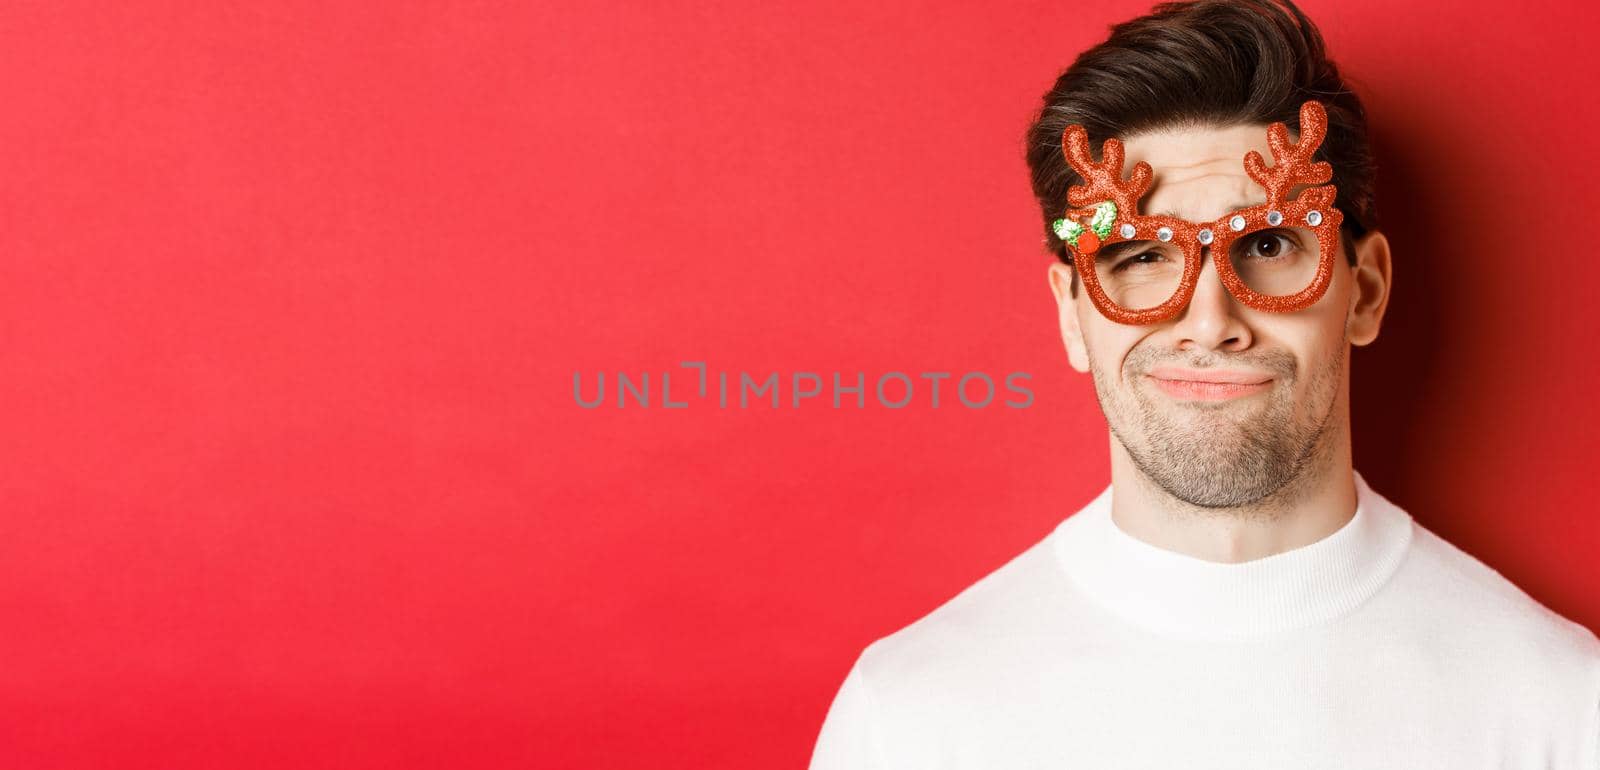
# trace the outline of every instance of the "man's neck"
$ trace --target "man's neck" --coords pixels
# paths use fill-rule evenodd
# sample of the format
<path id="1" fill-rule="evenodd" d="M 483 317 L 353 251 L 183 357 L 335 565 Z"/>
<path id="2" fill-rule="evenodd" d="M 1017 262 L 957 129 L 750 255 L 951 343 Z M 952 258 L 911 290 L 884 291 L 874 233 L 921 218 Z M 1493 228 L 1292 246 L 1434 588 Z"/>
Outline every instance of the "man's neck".
<path id="1" fill-rule="evenodd" d="M 1111 440 L 1113 498 L 1112 519 L 1122 531 L 1151 545 L 1214 562 L 1236 563 L 1254 560 L 1314 543 L 1336 532 L 1353 518 L 1358 503 L 1348 443 L 1314 460 L 1282 489 L 1247 509 L 1201 508 L 1173 497 L 1138 469 L 1119 442 Z"/>

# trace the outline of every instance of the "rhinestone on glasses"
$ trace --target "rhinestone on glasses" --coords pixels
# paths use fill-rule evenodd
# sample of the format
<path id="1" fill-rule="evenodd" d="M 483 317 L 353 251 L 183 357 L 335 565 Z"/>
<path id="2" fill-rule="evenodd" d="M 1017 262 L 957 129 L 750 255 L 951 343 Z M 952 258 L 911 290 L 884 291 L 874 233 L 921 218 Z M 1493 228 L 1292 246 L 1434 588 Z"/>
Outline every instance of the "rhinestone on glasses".
<path id="1" fill-rule="evenodd" d="M 1314 210 L 1306 212 L 1305 220 L 1309 225 L 1314 226 L 1320 225 L 1323 219 L 1323 216 L 1320 211 Z"/>
<path id="2" fill-rule="evenodd" d="M 1173 236 L 1173 232 L 1170 228 L 1162 226 L 1156 232 L 1157 239 L 1164 242 L 1170 241 Z"/>
<path id="3" fill-rule="evenodd" d="M 1230 228 L 1235 231 L 1242 231 L 1246 225 L 1246 221 L 1244 217 L 1240 215 L 1236 215 L 1230 218 L 1229 223 Z"/>
<path id="4" fill-rule="evenodd" d="M 1120 226 L 1119 230 L 1120 236 L 1126 239 L 1130 239 L 1134 237 L 1136 233 L 1135 227 L 1130 223 L 1125 223 Z"/>
<path id="5" fill-rule="evenodd" d="M 1269 225 L 1276 226 L 1282 223 L 1283 219 L 1283 214 L 1279 211 L 1273 210 L 1268 212 L 1266 219 Z"/>
<path id="6" fill-rule="evenodd" d="M 1197 234 L 1197 240 L 1204 245 L 1208 245 L 1212 243 L 1214 238 L 1213 232 L 1209 229 L 1202 229 Z"/>

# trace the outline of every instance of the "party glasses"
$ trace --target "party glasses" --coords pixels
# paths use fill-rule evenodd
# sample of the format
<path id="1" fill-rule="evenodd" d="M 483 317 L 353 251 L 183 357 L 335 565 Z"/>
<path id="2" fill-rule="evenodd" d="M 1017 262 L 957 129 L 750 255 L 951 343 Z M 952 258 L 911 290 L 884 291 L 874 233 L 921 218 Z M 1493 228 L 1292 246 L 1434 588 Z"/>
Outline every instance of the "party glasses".
<path id="1" fill-rule="evenodd" d="M 1258 151 L 1247 151 L 1243 161 L 1246 173 L 1267 192 L 1267 203 L 1233 211 L 1212 222 L 1196 223 L 1176 217 L 1138 215 L 1138 204 L 1151 185 L 1153 171 L 1147 162 L 1136 163 L 1128 180 L 1123 180 L 1124 145 L 1115 136 L 1105 140 L 1100 164 L 1091 158 L 1086 130 L 1076 123 L 1065 130 L 1062 144 L 1069 163 L 1087 183 L 1069 187 L 1067 215 L 1053 223 L 1056 234 L 1065 242 L 1093 304 L 1106 318 L 1128 325 L 1155 324 L 1176 316 L 1192 297 L 1202 265 L 1203 249 L 1214 255 L 1218 276 L 1228 291 L 1244 305 L 1263 311 L 1295 312 L 1320 300 L 1331 281 L 1342 214 L 1335 206 L 1336 186 L 1320 184 L 1332 178 L 1328 162 L 1310 160 L 1326 134 L 1326 111 L 1318 101 L 1306 101 L 1300 108 L 1299 143 L 1290 143 L 1287 128 L 1281 121 L 1268 126 L 1268 140 L 1275 164 L 1268 169 Z M 1292 201 L 1287 198 L 1294 186 L 1319 185 L 1302 190 Z"/>

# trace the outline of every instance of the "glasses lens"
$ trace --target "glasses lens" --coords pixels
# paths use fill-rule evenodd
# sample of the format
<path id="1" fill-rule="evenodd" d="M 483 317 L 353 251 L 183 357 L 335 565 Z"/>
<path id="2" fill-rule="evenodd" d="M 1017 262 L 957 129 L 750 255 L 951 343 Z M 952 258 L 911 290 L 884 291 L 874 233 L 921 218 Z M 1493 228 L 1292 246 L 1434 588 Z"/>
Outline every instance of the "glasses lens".
<path id="1" fill-rule="evenodd" d="M 1158 307 L 1178 292 L 1184 272 L 1184 258 L 1181 249 L 1172 243 L 1152 240 L 1117 241 L 1103 246 L 1095 253 L 1095 266 L 1100 285 L 1112 302 L 1126 310 L 1135 311 Z"/>
<path id="2" fill-rule="evenodd" d="M 1312 285 L 1320 259 L 1320 247 L 1314 231 L 1304 228 L 1279 227 L 1261 229 L 1242 234 L 1229 245 L 1229 258 L 1232 266 L 1244 284 L 1257 293 L 1270 296 L 1294 295 Z"/>

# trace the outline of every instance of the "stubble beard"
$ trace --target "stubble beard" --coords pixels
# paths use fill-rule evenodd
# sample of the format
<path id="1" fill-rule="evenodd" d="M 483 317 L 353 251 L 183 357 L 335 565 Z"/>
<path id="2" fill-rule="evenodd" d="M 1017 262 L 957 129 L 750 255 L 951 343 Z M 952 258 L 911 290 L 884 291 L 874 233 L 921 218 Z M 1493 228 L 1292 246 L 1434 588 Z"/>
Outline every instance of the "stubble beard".
<path id="1" fill-rule="evenodd" d="M 1265 400 L 1251 398 L 1234 401 L 1177 403 L 1153 392 L 1143 373 L 1165 360 L 1197 368 L 1229 365 L 1222 357 L 1187 358 L 1161 357 L 1134 349 L 1123 364 L 1132 382 L 1119 382 L 1090 363 L 1097 396 L 1110 429 L 1145 478 L 1174 499 L 1199 509 L 1235 509 L 1242 512 L 1283 508 L 1294 496 L 1295 490 L 1323 472 L 1334 442 L 1330 431 L 1346 347 L 1342 341 L 1320 370 L 1311 372 L 1303 402 L 1297 410 L 1294 395 L 1298 373 L 1292 354 L 1274 353 L 1239 360 L 1253 368 L 1272 372 L 1275 380 Z"/>

